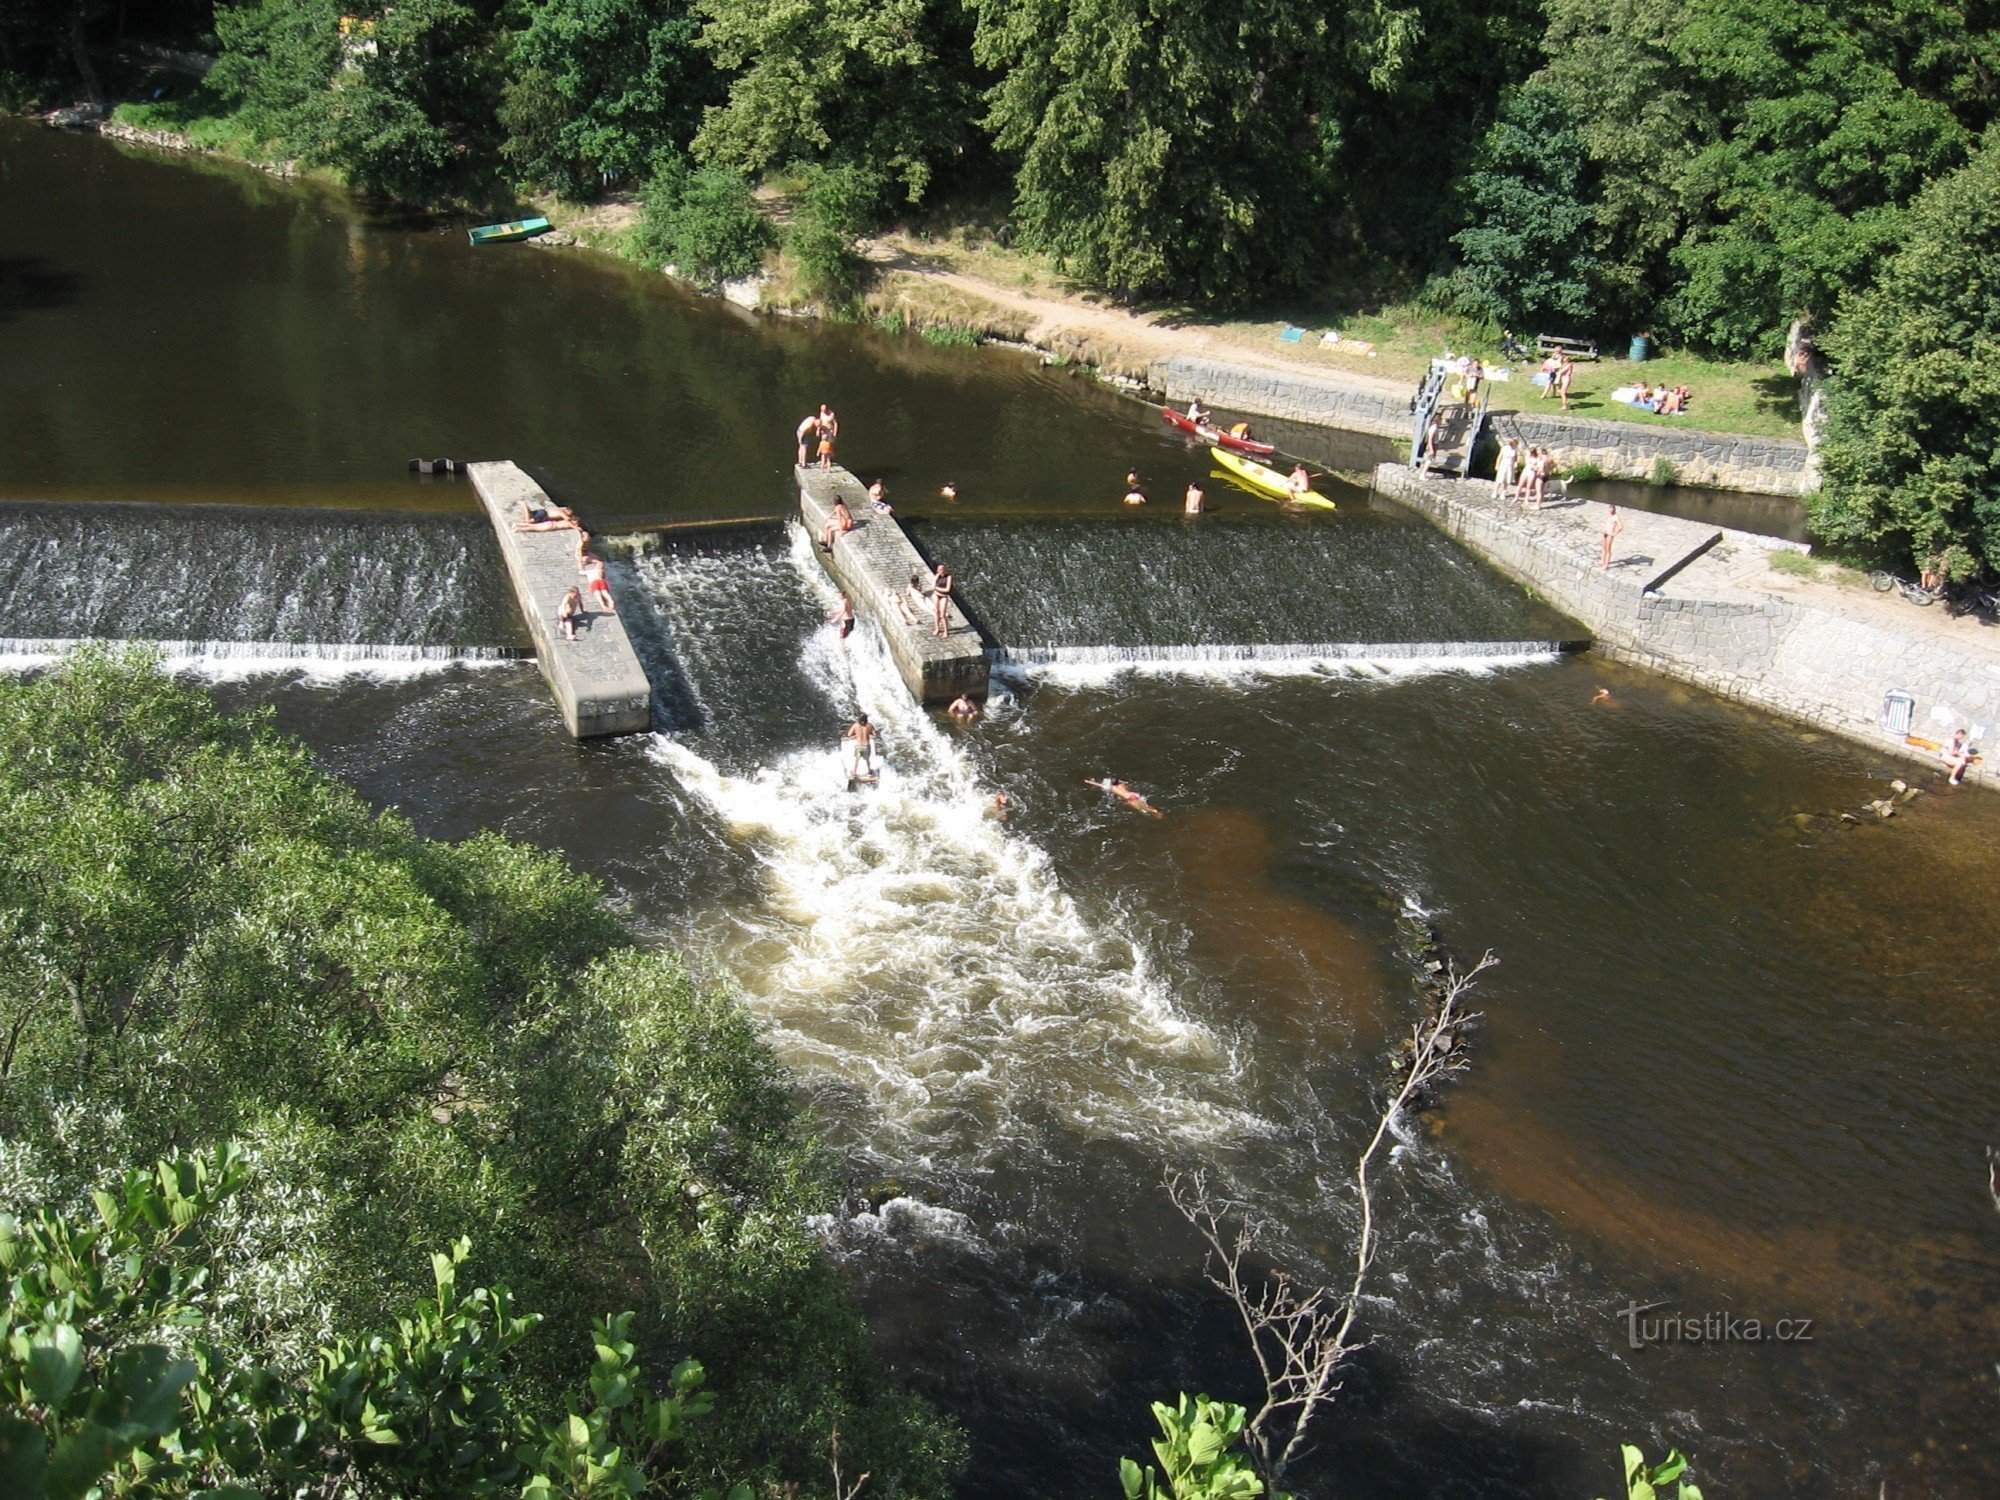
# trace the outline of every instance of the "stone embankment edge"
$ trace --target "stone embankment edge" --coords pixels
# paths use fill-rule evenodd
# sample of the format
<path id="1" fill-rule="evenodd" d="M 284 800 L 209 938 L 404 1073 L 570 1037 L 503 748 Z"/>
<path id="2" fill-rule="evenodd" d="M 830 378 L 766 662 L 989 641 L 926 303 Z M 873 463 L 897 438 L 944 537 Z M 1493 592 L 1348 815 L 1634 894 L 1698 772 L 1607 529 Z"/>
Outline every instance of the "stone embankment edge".
<path id="1" fill-rule="evenodd" d="M 1699 429 L 1658 427 L 1566 415 L 1496 410 L 1487 420 L 1487 445 L 1509 436 L 1553 453 L 1561 468 L 1591 463 L 1607 478 L 1650 479 L 1663 461 L 1672 466 L 1678 483 L 1796 497 L 1810 488 L 1809 452 L 1804 442 Z M 1409 441 L 1412 421 L 1409 396 L 1344 382 L 1334 377 L 1251 367 L 1201 357 L 1178 355 L 1152 363 L 1148 385 L 1176 405 L 1194 399 L 1222 408 Z"/>
<path id="2" fill-rule="evenodd" d="M 1713 693 L 1841 736 L 1874 751 L 1937 767 L 1936 755 L 1884 732 L 1879 720 L 1885 694 L 1898 689 L 1916 697 L 1916 729 L 1925 730 L 1932 705 L 1943 705 L 1962 720 L 1991 724 L 2000 717 L 2000 664 L 1940 640 L 1912 636 L 1820 607 L 1747 589 L 1712 595 L 1647 595 L 1547 541 L 1508 526 L 1504 518 L 1452 499 L 1448 481 L 1424 481 L 1405 465 L 1383 464 L 1373 472 L 1373 492 L 1423 514 L 1448 534 L 1591 629 L 1598 653 L 1698 686 Z M 2000 788 L 2000 767 L 1990 757 L 1969 767 L 1965 779 Z M 1993 739 L 1988 757 L 2000 752 L 2000 739 Z"/>

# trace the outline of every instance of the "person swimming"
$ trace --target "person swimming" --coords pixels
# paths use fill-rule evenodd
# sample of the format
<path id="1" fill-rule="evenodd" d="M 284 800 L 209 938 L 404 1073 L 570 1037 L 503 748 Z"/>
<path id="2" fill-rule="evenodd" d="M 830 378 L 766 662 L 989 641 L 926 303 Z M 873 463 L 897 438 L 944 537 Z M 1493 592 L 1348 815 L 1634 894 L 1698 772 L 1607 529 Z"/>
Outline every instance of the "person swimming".
<path id="1" fill-rule="evenodd" d="M 1121 779 L 1108 777 L 1101 780 L 1086 779 L 1085 784 L 1098 788 L 1120 800 L 1131 810 L 1156 818 L 1162 818 L 1164 813 L 1151 805 L 1147 798 Z"/>

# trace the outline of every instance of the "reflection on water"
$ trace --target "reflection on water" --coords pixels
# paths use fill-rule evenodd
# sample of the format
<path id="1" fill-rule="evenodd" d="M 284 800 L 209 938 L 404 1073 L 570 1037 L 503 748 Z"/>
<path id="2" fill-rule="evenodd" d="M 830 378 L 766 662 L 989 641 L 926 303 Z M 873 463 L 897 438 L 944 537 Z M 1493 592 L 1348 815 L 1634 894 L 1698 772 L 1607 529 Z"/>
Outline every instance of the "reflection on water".
<path id="1" fill-rule="evenodd" d="M 1992 1012 L 2000 800 L 1934 791 L 1890 824 L 1801 837 L 1790 816 L 1853 806 L 1908 770 L 1588 657 L 1277 674 L 1270 663 L 1181 661 L 1171 678 L 1066 660 L 1013 677 L 972 732 L 912 709 L 865 629 L 841 649 L 812 563 L 776 538 L 652 543 L 618 566 L 666 710 L 662 735 L 580 747 L 566 740 L 529 665 L 429 663 L 422 681 L 266 677 L 227 686 L 231 703 L 269 703 L 334 771 L 448 837 L 490 826 L 559 849 L 606 881 L 639 927 L 745 991 L 855 1163 L 856 1204 L 827 1225 L 892 1358 L 971 1426 L 973 1496 L 1100 1495 L 1113 1454 L 1143 1452 L 1147 1401 L 1184 1387 L 1242 1396 L 1249 1376 L 1157 1182 L 1163 1164 L 1203 1164 L 1268 1221 L 1278 1253 L 1308 1276 L 1333 1275 L 1354 1231 L 1345 1170 L 1413 992 L 1397 916 L 1420 908 L 1464 959 L 1492 946 L 1471 1077 L 1399 1141 L 1382 1204 L 1388 1231 L 1362 1355 L 1304 1489 L 1385 1497 L 1608 1494 L 1619 1440 L 1689 1449 L 1711 1493 L 2000 1494 L 1988 1406 L 1996 1278 L 1983 1146 L 2000 1138 Z M 470 252 L 455 234 L 357 230 L 322 196 L 159 165 L 0 121 L 0 255 L 35 262 L 45 295 L 7 307 L 0 492 L 428 496 L 402 469 L 412 455 L 513 456 L 600 519 L 775 513 L 786 506 L 791 421 L 824 395 L 840 404 L 855 467 L 887 478 L 901 513 L 940 518 L 939 484 L 958 481 L 952 548 L 977 552 L 1003 638 L 1077 646 L 1549 638 L 1526 603 L 1433 538 L 1343 497 L 1338 515 L 1291 522 L 1247 499 L 1190 529 L 1167 517 L 1111 522 L 1127 466 L 1168 495 L 1208 468 L 1145 409 L 1034 366 L 841 331 L 754 325 L 634 273 L 544 251 Z M 9 518 L 7 635 L 130 634 L 421 651 L 509 644 L 472 523 L 106 513 Z M 1625 1349 L 1613 1312 L 1631 1299 L 1820 1320 L 1811 1347 Z M 857 706 L 883 721 L 890 772 L 880 789 L 849 794 L 832 751 Z M 1127 776 L 1167 813 L 1136 819 L 1082 781 Z M 979 816 L 995 786 L 1020 808 L 1004 829 Z"/>

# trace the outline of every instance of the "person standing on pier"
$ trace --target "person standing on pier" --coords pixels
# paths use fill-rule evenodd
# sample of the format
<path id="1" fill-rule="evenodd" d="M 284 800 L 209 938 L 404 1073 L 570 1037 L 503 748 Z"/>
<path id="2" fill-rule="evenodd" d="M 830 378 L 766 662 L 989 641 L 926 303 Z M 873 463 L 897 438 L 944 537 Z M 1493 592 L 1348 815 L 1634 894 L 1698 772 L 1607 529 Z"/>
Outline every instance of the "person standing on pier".
<path id="1" fill-rule="evenodd" d="M 812 413 L 802 420 L 796 429 L 797 445 L 797 462 L 800 467 L 804 467 L 808 460 L 808 445 L 816 439 L 819 433 L 820 419 L 818 413 Z"/>
<path id="2" fill-rule="evenodd" d="M 932 598 L 935 618 L 933 634 L 939 637 L 947 637 L 950 632 L 951 607 L 954 578 L 944 563 L 939 563 L 936 567 L 932 582 Z"/>
<path id="3" fill-rule="evenodd" d="M 838 419 L 831 407 L 822 402 L 817 418 L 819 430 L 818 463 L 821 469 L 830 469 L 833 465 L 834 442 L 838 434 Z"/>
<path id="4" fill-rule="evenodd" d="M 1520 455 L 1516 440 L 1510 436 L 1502 441 L 1496 462 L 1493 492 L 1496 497 L 1508 498 L 1516 479 Z"/>
<path id="5" fill-rule="evenodd" d="M 1611 564 L 1615 541 L 1624 529 L 1624 524 L 1615 506 L 1610 506 L 1601 531 L 1600 569 L 1607 570 Z"/>
<path id="6" fill-rule="evenodd" d="M 571 586 L 558 606 L 557 623 L 564 640 L 573 643 L 577 640 L 576 623 L 586 613 L 582 592 L 577 586 Z"/>

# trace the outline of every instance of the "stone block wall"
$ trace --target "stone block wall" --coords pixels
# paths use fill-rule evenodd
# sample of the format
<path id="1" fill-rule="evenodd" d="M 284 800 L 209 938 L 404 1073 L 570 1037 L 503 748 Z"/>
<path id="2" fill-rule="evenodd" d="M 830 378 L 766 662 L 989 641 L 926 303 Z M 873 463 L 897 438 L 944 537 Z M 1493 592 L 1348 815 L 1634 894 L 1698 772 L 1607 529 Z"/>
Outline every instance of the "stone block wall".
<path id="1" fill-rule="evenodd" d="M 1178 355 L 1149 366 L 1149 385 L 1171 404 L 1183 405 L 1191 399 L 1232 410 L 1401 439 L 1407 443 L 1412 429 L 1411 397 L 1307 374 L 1276 371 Z"/>
<path id="2" fill-rule="evenodd" d="M 1809 487 L 1809 453 L 1803 442 L 1678 427 L 1659 427 L 1552 413 L 1501 411 L 1489 416 L 1488 435 L 1493 446 L 1508 436 L 1554 453 L 1558 466 L 1568 469 L 1585 462 L 1593 463 L 1607 478 L 1648 479 L 1661 459 L 1672 465 L 1679 483 L 1765 494 L 1799 495 Z"/>
<path id="3" fill-rule="evenodd" d="M 1885 695 L 1895 689 L 1916 698 L 1915 733 L 1939 740 L 1945 736 L 1929 719 L 1933 706 L 1943 707 L 1958 720 L 2000 729 L 2000 666 L 1992 658 L 1919 633 L 1904 633 L 1803 602 L 1747 590 L 1729 596 L 1675 595 L 1653 597 L 1555 546 L 1508 525 L 1506 517 L 1453 499 L 1453 480 L 1425 481 L 1405 466 L 1384 464 L 1374 472 L 1374 491 L 1410 507 L 1589 628 L 1599 652 L 1728 697 L 1833 732 L 1880 752 L 1935 764 L 1933 755 L 1886 733 L 1879 724 Z M 1990 757 L 1969 769 L 1967 779 L 2000 787 L 2000 769 Z M 1988 735 L 1988 744 L 2000 754 L 2000 736 Z"/>

